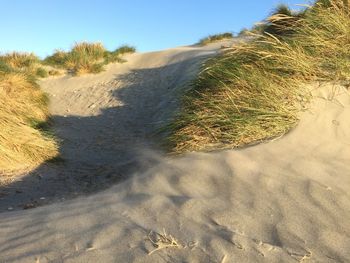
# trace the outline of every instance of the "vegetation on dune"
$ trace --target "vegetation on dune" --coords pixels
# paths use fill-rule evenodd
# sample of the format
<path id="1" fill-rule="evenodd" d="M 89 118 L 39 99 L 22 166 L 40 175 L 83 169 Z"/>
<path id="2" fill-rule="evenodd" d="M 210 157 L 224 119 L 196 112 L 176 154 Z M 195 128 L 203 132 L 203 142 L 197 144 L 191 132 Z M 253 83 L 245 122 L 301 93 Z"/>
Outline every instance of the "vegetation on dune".
<path id="1" fill-rule="evenodd" d="M 27 53 L 11 52 L 13 53 L 8 53 L 4 55 L 0 56 L 0 60 L 7 64 L 10 67 L 14 69 L 20 70 L 27 69 L 33 67 L 37 62 L 38 64 L 40 60 L 35 54 L 31 53 Z"/>
<path id="2" fill-rule="evenodd" d="M 261 141 L 284 134 L 297 124 L 300 111 L 308 99 L 308 94 L 302 85 L 318 80 L 327 81 L 350 81 L 350 15 L 347 2 L 339 0 L 332 1 L 320 1 L 313 6 L 297 14 L 291 12 L 287 9 L 279 7 L 277 11 L 284 14 L 275 13 L 267 19 L 269 32 L 264 31 L 250 41 L 226 50 L 220 55 L 207 61 L 202 70 L 184 97 L 181 111 L 172 124 L 168 126 L 170 133 L 168 143 L 174 152 L 183 152 L 197 150 L 206 150 L 237 147 Z"/>
<path id="3" fill-rule="evenodd" d="M 80 75 L 88 73 L 98 73 L 104 70 L 104 66 L 109 63 L 116 62 L 125 62 L 121 57 L 122 54 L 135 52 L 135 48 L 126 45 L 119 48 L 114 51 L 110 51 L 106 50 L 104 46 L 100 43 L 92 43 L 82 42 L 74 45 L 70 52 L 66 52 L 58 50 L 52 55 L 47 57 L 44 61 L 44 63 L 51 66 L 65 69 L 75 75 Z"/>
<path id="4" fill-rule="evenodd" d="M 113 51 L 107 51 L 101 43 L 92 43 L 82 42 L 74 45 L 70 52 L 66 52 L 58 50 L 54 52 L 54 54 L 42 60 L 33 53 L 24 53 L 14 52 L 2 55 L 0 55 L 0 70 L 4 72 L 7 71 L 14 71 L 28 74 L 37 77 L 44 78 L 50 75 L 53 76 L 62 74 L 61 70 L 66 70 L 75 75 L 80 75 L 88 73 L 98 73 L 104 70 L 104 66 L 109 63 L 118 62 L 126 62 L 121 57 L 123 54 L 135 52 L 135 48 L 127 45 L 122 46 Z"/>
<path id="5" fill-rule="evenodd" d="M 36 82 L 37 78 L 44 78 L 50 75 L 61 75 L 62 69 L 70 71 L 75 75 L 79 75 L 87 73 L 97 73 L 102 71 L 107 63 L 124 61 L 120 56 L 126 53 L 135 52 L 135 48 L 125 45 L 111 52 L 105 49 L 101 43 L 89 43 L 83 42 L 75 45 L 70 52 L 57 51 L 51 56 L 47 57 L 44 61 L 40 60 L 35 54 L 14 52 L 0 55 L 0 175 L 37 166 L 47 160 L 57 158 L 58 154 L 58 146 L 54 138 L 50 133 L 48 124 L 49 114 L 47 108 L 48 99 L 40 89 Z"/>
<path id="6" fill-rule="evenodd" d="M 274 10 L 270 17 L 266 20 L 266 24 L 262 28 L 262 33 L 264 33 L 282 36 L 289 36 L 297 31 L 299 24 L 305 17 L 307 9 L 299 11 L 292 11 L 287 5 L 281 4 Z"/>
<path id="7" fill-rule="evenodd" d="M 45 161 L 54 157 L 58 154 L 57 145 L 53 138 L 35 126 L 39 123 L 46 122 L 48 118 L 47 103 L 47 98 L 35 82 L 34 78 L 25 73 L 6 71 L 5 72 L 0 69 L 0 174 L 33 167 Z"/>
<path id="8" fill-rule="evenodd" d="M 198 44 L 203 46 L 211 43 L 227 39 L 231 39 L 233 38 L 233 34 L 229 32 L 225 32 L 227 33 L 222 33 L 218 34 L 210 35 L 206 37 L 201 39 L 198 43 Z"/>
<path id="9" fill-rule="evenodd" d="M 57 145 L 54 139 L 45 131 L 41 129 L 38 124 L 46 122 L 48 118 L 47 102 L 47 98 L 36 83 L 36 77 L 47 77 L 47 71 L 41 66 L 40 59 L 32 53 L 22 53 L 14 52 L 0 56 L 0 175 L 9 173 L 16 170 L 20 170 L 36 166 L 46 160 L 53 158 L 58 154 Z"/>
<path id="10" fill-rule="evenodd" d="M 124 54 L 130 53 L 134 53 L 136 50 L 135 48 L 127 45 L 125 45 L 121 46 L 113 51 L 106 51 L 104 55 L 105 63 L 106 64 L 116 62 L 122 63 L 126 61 L 120 57 Z"/>
<path id="11" fill-rule="evenodd" d="M 49 76 L 49 74 L 47 70 L 42 67 L 38 67 L 36 70 L 36 71 L 35 75 L 41 78 L 45 78 Z"/>
<path id="12" fill-rule="evenodd" d="M 288 6 L 284 4 L 280 4 L 273 10 L 268 18 L 261 22 L 257 23 L 249 30 L 245 28 L 240 31 L 239 36 L 245 35 L 258 34 L 271 34 L 275 35 L 285 36 L 293 34 L 298 27 L 299 22 L 306 16 L 307 9 L 299 11 L 295 11 L 291 10 Z"/>
<path id="13" fill-rule="evenodd" d="M 3 72 L 8 72 L 13 71 L 23 73 L 37 77 L 46 77 L 48 72 L 42 67 L 41 60 L 36 55 L 32 53 L 27 53 L 13 52 L 8 54 L 0 55 L 0 70 Z"/>
<path id="14" fill-rule="evenodd" d="M 130 53 L 134 53 L 136 51 L 135 47 L 134 47 L 127 45 L 123 45 L 121 46 L 111 53 L 116 53 L 121 55 L 123 54 Z"/>

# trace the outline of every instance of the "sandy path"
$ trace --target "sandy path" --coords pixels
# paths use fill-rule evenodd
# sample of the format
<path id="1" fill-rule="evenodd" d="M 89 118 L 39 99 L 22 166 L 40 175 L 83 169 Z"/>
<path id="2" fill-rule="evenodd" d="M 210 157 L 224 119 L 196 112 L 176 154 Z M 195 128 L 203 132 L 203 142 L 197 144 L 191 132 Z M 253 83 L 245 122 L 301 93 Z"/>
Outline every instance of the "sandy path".
<path id="1" fill-rule="evenodd" d="M 206 47 L 181 47 L 158 52 L 127 55 L 127 63 L 109 65 L 106 71 L 100 74 L 77 77 L 64 76 L 57 78 L 50 78 L 41 82 L 41 86 L 50 96 L 50 110 L 53 116 L 53 127 L 57 135 L 62 142 L 61 152 L 64 162 L 53 165 L 43 165 L 29 174 L 23 175 L 22 179 L 6 188 L 0 189 L 0 211 L 22 209 L 27 206 L 36 206 L 66 199 L 83 193 L 90 192 L 109 187 L 111 183 L 116 182 L 128 177 L 135 170 L 147 167 L 154 162 L 144 157 L 147 152 L 157 150 L 161 135 L 156 133 L 161 126 L 165 124 L 177 106 L 177 95 L 184 88 L 184 84 L 193 77 L 198 70 L 200 64 L 205 58 L 218 52 L 220 43 Z"/>
<path id="2" fill-rule="evenodd" d="M 282 138 L 268 143 L 235 151 L 223 151 L 209 154 L 197 153 L 173 159 L 166 159 L 156 154 L 146 157 L 152 164 L 150 168 L 137 171 L 133 176 L 105 191 L 92 195 L 29 210 L 0 213 L 0 262 L 192 262 L 349 262 L 350 254 L 350 107 L 350 93 L 346 88 L 328 84 L 317 88 L 311 109 L 304 113 L 297 128 Z M 178 240 L 181 247 L 160 250 L 148 255 L 154 248 L 147 237 L 150 231 L 162 232 L 163 228 Z M 143 145 L 150 143 L 147 136 L 154 131 L 145 132 L 136 143 Z M 87 147 L 81 158 L 82 162 L 90 160 L 93 152 Z M 67 148 L 64 156 L 74 156 L 74 150 Z M 125 145 L 133 144 L 134 138 L 125 139 Z M 150 113 L 150 122 L 157 122 L 158 118 Z M 84 134 L 77 133 L 79 140 L 87 140 Z M 99 113 L 91 108 L 91 116 Z M 137 60 L 137 55 L 129 61 Z M 67 96 L 67 106 L 71 99 Z M 139 127 L 134 123 L 133 129 Z M 78 87 L 72 84 L 72 89 Z"/>

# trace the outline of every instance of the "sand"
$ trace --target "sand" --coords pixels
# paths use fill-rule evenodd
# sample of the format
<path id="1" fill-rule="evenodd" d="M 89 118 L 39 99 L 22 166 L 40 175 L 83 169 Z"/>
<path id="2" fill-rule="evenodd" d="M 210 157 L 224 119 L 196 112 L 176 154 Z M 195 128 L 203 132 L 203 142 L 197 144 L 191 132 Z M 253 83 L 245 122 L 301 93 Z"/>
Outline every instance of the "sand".
<path id="1" fill-rule="evenodd" d="M 129 161 L 137 168 L 121 170 L 128 176 L 106 190 L 28 210 L 22 210 L 0 213 L 0 262 L 348 262 L 350 258 L 350 92 L 345 87 L 328 83 L 313 86 L 313 98 L 309 109 L 302 114 L 300 124 L 287 135 L 270 142 L 238 150 L 230 150 L 211 153 L 193 153 L 178 157 L 164 157 L 154 145 L 154 129 L 161 122 L 170 117 L 177 104 L 173 94 L 183 91 L 184 85 L 194 74 L 203 58 L 218 51 L 218 45 L 204 48 L 196 47 L 184 47 L 160 52 L 129 55 L 127 64 L 113 65 L 102 75 L 71 78 L 64 77 L 46 80 L 41 84 L 52 96 L 52 111 L 55 116 L 55 128 L 65 140 L 63 148 L 65 163 L 43 169 L 50 170 L 53 181 L 55 171 L 62 170 L 68 182 L 51 184 L 48 179 L 38 190 L 57 185 L 59 191 L 71 181 L 73 185 L 78 183 L 75 170 L 85 162 L 98 178 L 98 165 L 119 169 Z M 177 247 L 156 250 L 151 240 L 164 231 L 177 240 Z M 138 150 L 119 156 L 117 151 L 130 147 Z M 96 146 L 97 138 L 88 138 L 101 132 L 102 136 L 100 147 Z M 111 98 L 106 95 L 113 85 L 114 100 L 106 103 Z M 71 122 L 72 118 L 91 120 L 78 124 Z M 111 120 L 97 117 L 105 115 L 110 108 Z M 116 113 L 112 111 L 113 107 L 122 108 Z M 140 72 L 132 77 L 127 74 Z M 5 196 L 2 202 L 10 202 Z M 75 142 L 74 147 L 68 146 Z M 36 191 L 26 191 L 31 194 Z"/>
<path id="2" fill-rule="evenodd" d="M 178 97 L 186 87 L 186 83 L 195 76 L 201 63 L 207 58 L 217 53 L 225 42 L 203 47 L 180 47 L 163 51 L 147 53 L 137 53 L 126 56 L 127 63 L 109 65 L 106 71 L 97 75 L 87 75 L 79 77 L 66 76 L 49 78 L 40 82 L 41 87 L 50 97 L 50 110 L 53 120 L 53 127 L 61 142 L 60 152 L 65 162 L 48 165 L 42 165 L 30 173 L 17 176 L 22 180 L 17 180 L 6 188 L 0 189 L 0 211 L 17 210 L 30 206 L 38 206 L 50 203 L 107 188 L 112 184 L 123 180 L 135 171 L 149 168 L 153 163 L 153 159 L 144 158 L 143 151 L 147 150 L 158 151 L 158 145 L 162 135 L 158 131 L 172 115 L 178 106 Z"/>

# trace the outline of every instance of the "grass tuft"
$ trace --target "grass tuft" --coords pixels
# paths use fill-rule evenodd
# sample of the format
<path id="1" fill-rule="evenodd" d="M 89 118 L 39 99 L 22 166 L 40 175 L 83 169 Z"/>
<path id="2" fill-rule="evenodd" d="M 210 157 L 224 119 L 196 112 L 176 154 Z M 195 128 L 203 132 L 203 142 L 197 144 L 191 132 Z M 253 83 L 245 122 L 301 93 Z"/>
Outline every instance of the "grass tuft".
<path id="1" fill-rule="evenodd" d="M 47 134 L 34 127 L 33 123 L 46 122 L 48 117 L 47 104 L 47 98 L 34 81 L 33 78 L 23 73 L 9 72 L 0 72 L 0 174 L 9 173 L 13 171 L 25 169 L 33 167 L 47 160 L 52 158 L 58 154 L 57 145 L 53 138 Z"/>
<path id="2" fill-rule="evenodd" d="M 4 55 L 0 56 L 0 61 L 1 61 L 6 64 L 13 69 L 20 70 L 33 67 L 36 64 L 40 62 L 40 60 L 37 56 L 32 53 L 27 53 L 11 52 L 13 53 L 8 53 Z"/>
<path id="3" fill-rule="evenodd" d="M 136 52 L 136 48 L 132 46 L 127 45 L 123 45 L 121 46 L 114 51 L 114 53 L 117 53 L 121 55 L 124 54 L 128 53 L 132 53 Z"/>
<path id="4" fill-rule="evenodd" d="M 61 50 L 55 50 L 55 51 L 52 55 L 45 58 L 44 60 L 44 64 L 45 64 L 58 67 L 63 67 L 65 66 L 65 62 L 67 59 L 68 53 Z"/>
<path id="5" fill-rule="evenodd" d="M 34 54 L 33 53 L 29 53 L 11 52 L 13 53 L 8 53 L 0 56 L 0 71 L 3 72 L 20 72 L 24 73 L 28 75 L 37 76 L 41 77 L 40 74 L 41 73 L 39 68 L 41 67 L 41 62 L 39 58 Z M 39 75 L 35 74 L 39 71 Z"/>
<path id="6" fill-rule="evenodd" d="M 233 34 L 229 32 L 225 32 L 227 33 L 222 33 L 218 34 L 210 35 L 206 37 L 201 39 L 198 43 L 200 45 L 204 46 L 209 44 L 215 42 L 228 39 L 232 39 L 233 38 Z"/>
<path id="7" fill-rule="evenodd" d="M 127 46 L 126 45 L 119 48 L 112 52 L 106 50 L 104 46 L 100 43 L 94 43 L 82 42 L 80 43 L 76 43 L 70 51 L 66 52 L 58 50 L 52 55 L 46 58 L 44 61 L 46 64 L 54 67 L 66 69 L 66 70 L 74 75 L 81 75 L 91 73 L 98 73 L 104 71 L 104 65 L 111 63 L 117 62 L 121 63 L 125 61 L 121 57 L 121 55 L 126 53 L 135 52 L 135 48 Z"/>
<path id="8" fill-rule="evenodd" d="M 134 47 L 126 45 L 124 45 L 120 47 L 113 51 L 112 52 L 108 51 L 105 54 L 105 64 L 112 63 L 116 63 L 114 62 L 120 63 L 124 63 L 125 61 L 121 56 L 128 53 L 133 53 L 137 50 Z"/>
<path id="9" fill-rule="evenodd" d="M 47 70 L 42 67 L 40 67 L 36 69 L 36 76 L 40 78 L 44 78 L 48 77 L 49 73 L 48 74 Z"/>
<path id="10" fill-rule="evenodd" d="M 82 42 L 75 44 L 70 52 L 66 52 L 58 50 L 53 55 L 46 58 L 45 62 L 51 66 L 56 66 L 60 68 L 65 68 L 74 75 L 80 75 L 90 73 L 98 73 L 104 70 L 102 63 L 103 61 L 106 50 L 101 43 L 92 43 Z"/>

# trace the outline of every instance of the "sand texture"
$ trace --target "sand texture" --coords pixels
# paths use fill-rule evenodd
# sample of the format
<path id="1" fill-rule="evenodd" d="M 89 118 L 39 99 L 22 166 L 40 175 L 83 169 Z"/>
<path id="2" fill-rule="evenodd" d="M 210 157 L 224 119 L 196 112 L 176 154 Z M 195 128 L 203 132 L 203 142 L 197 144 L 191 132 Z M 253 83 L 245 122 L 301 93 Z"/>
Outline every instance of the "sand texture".
<path id="1" fill-rule="evenodd" d="M 195 153 L 177 157 L 164 157 L 157 149 L 155 131 L 159 124 L 165 122 L 177 107 L 176 94 L 182 91 L 186 82 L 196 73 L 202 60 L 218 51 L 218 44 L 206 48 L 186 47 L 151 53 L 129 55 L 125 64 L 111 66 L 102 74 L 76 78 L 62 77 L 45 80 L 41 85 L 50 94 L 56 130 L 64 140 L 62 150 L 65 163 L 40 168 L 36 171 L 43 179 L 23 179 L 8 189 L 9 195 L 2 197 L 1 206 L 4 211 L 13 198 L 13 211 L 0 213 L 0 262 L 239 262 L 350 262 L 350 93 L 346 87 L 326 83 L 313 86 L 313 98 L 309 109 L 302 114 L 300 124 L 285 136 L 270 142 L 238 150 L 230 150 L 211 153 Z M 76 191 L 84 192 L 78 184 L 84 178 L 93 185 L 120 182 L 104 191 L 23 211 L 17 204 L 28 198 L 39 200 L 42 195 L 53 201 Z M 177 240 L 171 243 L 164 239 L 154 244 L 163 232 Z M 22 199 L 11 192 L 18 188 L 22 189 Z M 122 174 L 123 179 L 119 179 L 115 171 Z M 84 189 L 94 189 L 87 184 Z M 161 248 L 170 244 L 170 248 Z"/>
<path id="2" fill-rule="evenodd" d="M 217 53 L 222 45 L 218 43 L 207 47 L 181 47 L 158 52 L 130 54 L 125 57 L 128 62 L 123 64 L 112 64 L 108 66 L 106 71 L 97 75 L 87 75 L 79 77 L 64 76 L 45 79 L 40 84 L 50 98 L 50 110 L 53 116 L 53 128 L 61 143 L 60 153 L 65 162 L 51 165 L 43 165 L 29 174 L 23 174 L 21 179 L 14 182 L 8 187 L 0 190 L 0 211 L 7 211 L 9 207 L 14 210 L 33 205 L 37 206 L 59 201 L 106 188 L 112 184 L 123 180 L 135 171 L 149 167 L 154 162 L 142 155 L 145 150 L 157 151 L 159 142 L 163 135 L 159 134 L 159 130 L 173 114 L 178 105 L 178 97 L 186 87 L 186 83 L 195 76 L 201 63 L 207 58 Z"/>

